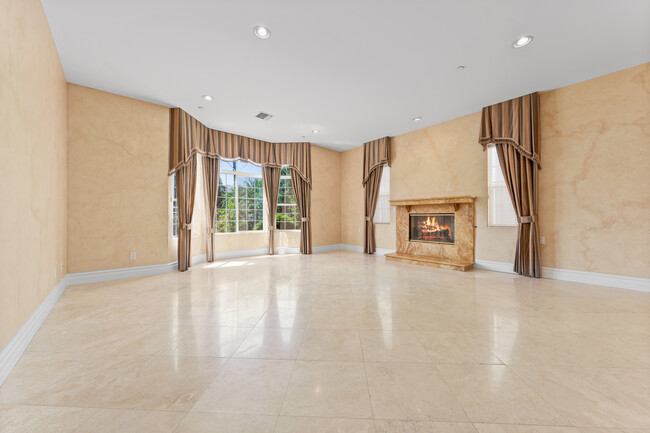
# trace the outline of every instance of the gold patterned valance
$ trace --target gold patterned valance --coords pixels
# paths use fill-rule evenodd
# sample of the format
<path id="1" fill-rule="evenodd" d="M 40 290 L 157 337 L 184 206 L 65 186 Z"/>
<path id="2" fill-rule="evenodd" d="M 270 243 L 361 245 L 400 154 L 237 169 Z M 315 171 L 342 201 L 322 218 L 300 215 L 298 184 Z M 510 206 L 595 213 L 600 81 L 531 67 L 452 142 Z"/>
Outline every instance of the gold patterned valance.
<path id="1" fill-rule="evenodd" d="M 485 149 L 488 144 L 495 143 L 506 143 L 513 146 L 521 154 L 536 163 L 539 168 L 540 162 L 540 152 L 539 93 L 534 93 L 483 108 L 480 127 L 479 142 Z"/>
<path id="2" fill-rule="evenodd" d="M 170 112 L 170 148 L 169 175 L 173 174 L 181 167 L 189 164 L 192 156 L 197 153 L 207 157 L 230 159 L 237 159 L 265 166 L 288 166 L 295 171 L 311 186 L 311 143 L 273 143 L 208 128 L 183 110 L 179 108 L 172 108 Z"/>
<path id="3" fill-rule="evenodd" d="M 364 142 L 363 179 L 362 185 L 367 183 L 370 173 L 378 167 L 385 165 L 391 166 L 390 137 L 385 137 L 365 143 Z"/>

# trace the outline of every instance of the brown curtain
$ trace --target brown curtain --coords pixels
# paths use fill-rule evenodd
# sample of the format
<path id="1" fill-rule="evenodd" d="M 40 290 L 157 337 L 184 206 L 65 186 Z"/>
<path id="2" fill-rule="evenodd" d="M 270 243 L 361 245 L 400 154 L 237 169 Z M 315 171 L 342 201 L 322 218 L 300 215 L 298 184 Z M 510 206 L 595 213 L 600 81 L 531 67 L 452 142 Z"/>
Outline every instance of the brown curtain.
<path id="1" fill-rule="evenodd" d="M 541 268 L 539 238 L 538 203 L 538 191 L 540 162 L 539 93 L 528 95 L 488 107 L 483 108 L 479 141 L 484 148 L 491 143 L 495 144 L 501 167 L 512 202 L 518 218 L 518 235 L 514 265 L 514 271 L 521 275 L 541 278 Z"/>
<path id="2" fill-rule="evenodd" d="M 252 162 L 259 165 L 287 166 L 296 171 L 309 185 L 311 181 L 311 143 L 274 143 L 211 129 L 202 124 L 180 108 L 171 108 L 170 113 L 170 125 L 171 131 L 169 169 L 168 174 L 171 175 L 182 166 L 188 163 L 192 155 L 198 154 L 226 159 L 239 159 L 246 162 Z"/>
<path id="3" fill-rule="evenodd" d="M 206 240 L 206 262 L 214 262 L 214 237 L 216 225 L 217 199 L 219 183 L 219 174 L 220 162 L 219 158 L 203 156 L 203 168 L 204 194 L 205 201 L 207 233 Z"/>
<path id="4" fill-rule="evenodd" d="M 365 218 L 364 241 L 364 253 L 372 254 L 376 251 L 374 227 L 373 220 L 377 204 L 383 167 L 380 166 L 371 171 L 364 186 L 365 200 Z"/>
<path id="5" fill-rule="evenodd" d="M 378 199 L 381 177 L 384 165 L 391 166 L 391 143 L 390 136 L 364 143 L 363 180 L 365 202 L 364 253 L 371 254 L 376 251 L 374 227 L 373 219 Z"/>
<path id="6" fill-rule="evenodd" d="M 267 222 L 269 230 L 269 254 L 274 255 L 274 241 L 275 223 L 277 206 L 280 184 L 281 168 L 272 166 L 263 166 L 262 169 L 263 184 L 268 208 L 267 214 L 268 220 Z"/>
<path id="7" fill-rule="evenodd" d="M 300 175 L 296 170 L 291 169 L 291 180 L 296 200 L 297 205 L 301 218 L 301 231 L 300 252 L 303 254 L 312 254 L 312 241 L 311 222 L 310 218 L 311 212 L 311 186 Z M 311 166 L 310 161 L 309 162 L 309 166 Z"/>
<path id="8" fill-rule="evenodd" d="M 190 170 L 196 177 L 196 154 L 202 155 L 207 159 L 236 159 L 264 166 L 277 167 L 287 166 L 291 169 L 292 183 L 302 188 L 302 198 L 303 211 L 301 250 L 307 254 L 311 254 L 311 225 L 309 221 L 310 209 L 311 171 L 311 143 L 272 143 L 208 128 L 180 108 L 171 108 L 170 113 L 170 130 L 169 175 L 187 171 L 186 167 L 194 164 L 194 170 Z M 180 253 L 189 255 L 189 238 L 183 241 L 187 246 L 181 245 L 181 238 L 179 234 L 179 269 L 181 269 Z M 183 191 L 177 189 L 179 210 L 182 200 L 194 200 L 192 188 L 192 197 L 185 196 Z M 191 222 L 191 212 L 187 221 Z M 187 269 L 188 264 L 182 270 Z M 206 195 L 208 189 L 206 184 Z"/>
<path id="9" fill-rule="evenodd" d="M 176 171 L 178 217 L 178 269 L 185 272 L 191 265 L 191 225 L 193 214 L 195 196 L 196 178 L 196 155 L 192 155 L 183 166 Z"/>

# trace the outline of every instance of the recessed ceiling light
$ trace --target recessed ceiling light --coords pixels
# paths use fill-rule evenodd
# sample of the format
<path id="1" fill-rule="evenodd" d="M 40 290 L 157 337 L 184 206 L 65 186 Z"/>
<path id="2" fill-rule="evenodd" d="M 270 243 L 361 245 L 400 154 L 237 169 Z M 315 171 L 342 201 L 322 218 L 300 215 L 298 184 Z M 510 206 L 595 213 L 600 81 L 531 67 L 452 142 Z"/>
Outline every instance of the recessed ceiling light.
<path id="1" fill-rule="evenodd" d="M 257 26 L 255 27 L 254 28 L 254 33 L 258 38 L 263 39 L 267 39 L 269 38 L 271 33 L 269 29 L 267 27 L 263 26 Z"/>
<path id="2" fill-rule="evenodd" d="M 315 128 L 312 132 L 315 134 L 321 133 L 320 132 L 320 131 L 316 129 Z"/>
<path id="3" fill-rule="evenodd" d="M 203 109 L 205 108 L 201 106 L 197 106 L 198 109 Z"/>
<path id="4" fill-rule="evenodd" d="M 529 35 L 525 35 L 527 36 L 523 36 L 518 39 L 512 44 L 513 48 L 520 48 L 525 46 L 531 43 L 533 39 L 533 36 Z"/>
<path id="5" fill-rule="evenodd" d="M 464 65 L 460 65 L 455 68 L 457 69 L 455 70 L 460 71 L 465 69 L 465 66 Z"/>
<path id="6" fill-rule="evenodd" d="M 203 95 L 202 98 L 206 101 L 210 102 L 213 101 L 213 97 L 209 95 Z"/>
<path id="7" fill-rule="evenodd" d="M 415 117 L 412 119 L 414 122 L 418 122 L 422 120 L 422 117 Z"/>

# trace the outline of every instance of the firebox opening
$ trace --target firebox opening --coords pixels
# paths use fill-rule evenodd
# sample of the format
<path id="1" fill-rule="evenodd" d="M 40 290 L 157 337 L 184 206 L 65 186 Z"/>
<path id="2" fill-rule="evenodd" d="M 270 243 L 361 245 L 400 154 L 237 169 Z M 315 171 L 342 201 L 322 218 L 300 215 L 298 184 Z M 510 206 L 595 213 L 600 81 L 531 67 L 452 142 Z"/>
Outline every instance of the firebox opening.
<path id="1" fill-rule="evenodd" d="M 454 214 L 409 214 L 409 241 L 427 242 L 449 244 L 454 244 L 455 240 L 455 218 Z"/>

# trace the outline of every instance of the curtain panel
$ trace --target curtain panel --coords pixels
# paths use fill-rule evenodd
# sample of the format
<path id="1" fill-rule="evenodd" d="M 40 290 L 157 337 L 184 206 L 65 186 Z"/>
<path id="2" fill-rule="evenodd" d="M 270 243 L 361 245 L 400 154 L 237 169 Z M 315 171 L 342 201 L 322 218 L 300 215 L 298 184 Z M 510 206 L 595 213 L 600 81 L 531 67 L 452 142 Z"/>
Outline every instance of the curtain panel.
<path id="1" fill-rule="evenodd" d="M 311 186 L 311 144 L 299 142 L 293 143 L 272 143 L 247 137 L 211 129 L 202 124 L 180 108 L 172 108 L 170 112 L 171 120 L 169 175 L 173 174 L 180 167 L 187 164 L 192 154 L 197 154 L 225 159 L 238 159 L 260 165 L 280 166 L 287 166 L 296 171 Z"/>
<path id="2" fill-rule="evenodd" d="M 363 170 L 363 182 L 365 199 L 364 204 L 365 211 L 364 238 L 364 253 L 372 254 L 376 251 L 374 225 L 373 219 L 377 204 L 383 167 L 385 165 L 391 166 L 391 142 L 390 137 L 385 137 L 380 139 L 364 143 Z"/>
<path id="3" fill-rule="evenodd" d="M 297 207 L 301 217 L 301 229 L 300 252 L 303 254 L 312 254 L 312 244 L 311 213 L 311 186 L 301 177 L 297 171 L 292 169 L 290 172 L 292 185 L 296 200 Z"/>
<path id="4" fill-rule="evenodd" d="M 192 154 L 186 163 L 177 170 L 176 175 L 176 179 L 178 215 L 178 269 L 185 272 L 191 265 L 191 225 L 194 207 L 196 184 L 196 155 Z"/>
<path id="5" fill-rule="evenodd" d="M 363 184 L 365 185 L 372 171 L 384 165 L 391 166 L 391 140 L 389 136 L 365 143 L 364 144 L 363 177 Z"/>
<path id="6" fill-rule="evenodd" d="M 299 205 L 303 206 L 300 211 L 302 216 L 301 251 L 305 254 L 311 254 L 311 223 L 309 222 L 311 185 L 311 143 L 272 143 L 208 128 L 180 108 L 171 108 L 170 113 L 170 143 L 168 175 L 178 173 L 179 178 L 184 178 L 189 189 L 187 182 L 193 182 L 191 191 L 186 188 L 177 188 L 179 212 L 179 270 L 186 270 L 190 265 L 191 258 L 189 229 L 181 229 L 180 223 L 191 227 L 192 211 L 185 212 L 181 221 L 182 205 L 194 204 L 194 188 L 196 181 L 196 154 L 204 155 L 204 160 L 236 159 L 257 164 L 263 167 L 275 167 L 279 169 L 283 166 L 287 166 L 291 169 L 292 183 L 299 186 L 303 195 Z M 214 188 L 210 188 L 210 194 L 217 194 L 218 186 L 218 161 Z M 208 200 L 206 195 L 206 208 L 214 201 L 216 210 L 216 195 Z M 208 237 L 211 244 L 214 240 L 214 233 L 210 233 Z M 211 167 L 211 174 L 214 175 L 215 169 Z M 214 232 L 213 221 L 209 224 Z M 208 194 L 208 186 L 206 182 L 206 194 Z"/>
<path id="7" fill-rule="evenodd" d="M 215 225 L 217 209 L 217 201 L 219 182 L 220 159 L 206 156 L 202 157 L 203 167 L 204 195 L 205 204 L 207 229 L 206 244 L 206 262 L 214 262 L 214 245 Z"/>
<path id="8" fill-rule="evenodd" d="M 280 183 L 281 171 L 281 167 L 269 166 L 262 166 L 262 173 L 264 192 L 266 196 L 268 210 L 267 215 L 268 219 L 267 221 L 269 232 L 269 238 L 268 253 L 273 256 L 274 252 L 274 238 L 276 214 Z"/>
<path id="9" fill-rule="evenodd" d="M 501 167 L 510 197 L 518 219 L 518 235 L 514 265 L 514 271 L 520 275 L 541 278 L 541 268 L 539 238 L 538 203 L 538 193 L 540 162 L 540 109 L 538 92 L 483 108 L 479 137 L 479 142 L 485 150 L 488 144 L 495 144 Z"/>

